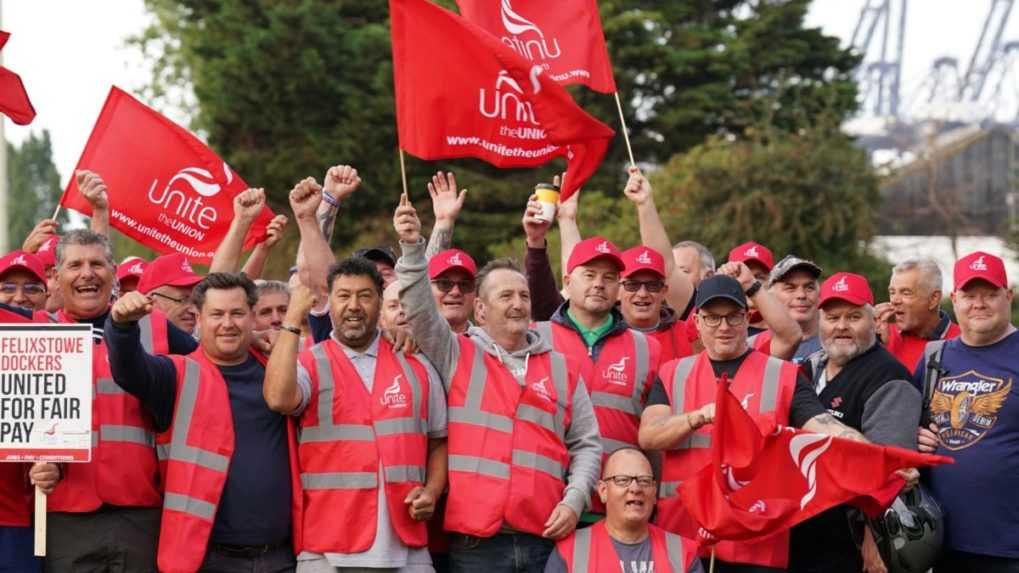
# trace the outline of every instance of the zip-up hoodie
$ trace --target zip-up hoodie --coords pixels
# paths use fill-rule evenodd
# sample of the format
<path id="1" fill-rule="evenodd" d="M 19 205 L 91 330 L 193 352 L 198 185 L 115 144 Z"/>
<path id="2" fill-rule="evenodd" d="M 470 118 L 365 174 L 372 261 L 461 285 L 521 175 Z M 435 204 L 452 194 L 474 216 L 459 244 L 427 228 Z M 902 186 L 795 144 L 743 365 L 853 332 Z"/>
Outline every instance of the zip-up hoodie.
<path id="1" fill-rule="evenodd" d="M 441 377 L 448 392 L 455 373 L 460 351 L 457 335 L 451 331 L 448 324 L 439 312 L 431 292 L 427 272 L 424 241 L 420 240 L 416 245 L 401 244 L 403 254 L 396 267 L 400 288 L 400 297 L 413 336 L 421 351 L 431 362 Z M 561 502 L 580 516 L 599 476 L 602 450 L 597 422 L 587 389 L 581 378 L 572 399 L 572 418 L 564 439 L 570 458 L 566 487 Z M 513 373 L 522 386 L 527 364 L 531 357 L 552 351 L 552 345 L 532 329 L 527 332 L 527 345 L 522 349 L 511 352 L 498 345 L 482 327 L 472 326 L 466 335 L 482 342 L 485 352 L 495 357 Z"/>

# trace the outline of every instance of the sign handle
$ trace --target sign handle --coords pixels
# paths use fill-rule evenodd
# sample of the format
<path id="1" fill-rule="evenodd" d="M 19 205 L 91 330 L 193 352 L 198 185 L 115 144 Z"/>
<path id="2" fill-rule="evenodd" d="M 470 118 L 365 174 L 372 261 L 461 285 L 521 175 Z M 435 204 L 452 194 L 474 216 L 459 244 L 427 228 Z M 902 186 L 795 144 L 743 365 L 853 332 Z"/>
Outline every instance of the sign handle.
<path id="1" fill-rule="evenodd" d="M 46 555 L 47 515 L 47 494 L 43 492 L 41 488 L 36 487 L 35 492 L 34 515 L 34 555 L 38 557 L 42 557 Z"/>
<path id="2" fill-rule="evenodd" d="M 709 573 L 714 573 L 715 569 L 715 549 L 716 548 L 712 547 L 710 558 L 709 571 Z"/>

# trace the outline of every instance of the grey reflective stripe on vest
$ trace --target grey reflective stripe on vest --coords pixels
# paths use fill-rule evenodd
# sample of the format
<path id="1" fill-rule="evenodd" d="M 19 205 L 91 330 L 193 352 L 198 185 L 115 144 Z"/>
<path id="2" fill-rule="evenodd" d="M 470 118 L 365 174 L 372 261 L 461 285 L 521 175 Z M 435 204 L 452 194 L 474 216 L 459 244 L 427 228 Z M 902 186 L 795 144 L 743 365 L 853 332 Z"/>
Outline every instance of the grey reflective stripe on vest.
<path id="1" fill-rule="evenodd" d="M 632 396 L 633 411 L 635 416 L 640 416 L 643 409 L 643 395 L 647 384 L 648 372 L 650 368 L 650 360 L 647 335 L 642 332 L 631 330 L 631 334 L 633 335 L 636 361 L 635 368 L 636 379 L 634 383 L 634 388 Z"/>
<path id="2" fill-rule="evenodd" d="M 587 527 L 582 529 L 577 529 L 575 533 L 573 555 L 573 573 L 588 573 L 590 566 L 589 562 L 591 547 L 591 532 L 594 527 Z"/>
<path id="3" fill-rule="evenodd" d="M 160 461 L 165 461 L 169 459 L 170 445 L 168 444 L 156 444 L 155 448 L 156 448 L 157 459 Z"/>
<path id="4" fill-rule="evenodd" d="M 673 573 L 685 573 L 683 566 L 685 559 L 681 538 L 679 536 L 666 531 L 665 533 L 666 555 Z"/>
<path id="5" fill-rule="evenodd" d="M 474 456 L 450 454 L 448 457 L 448 469 L 451 471 L 457 471 L 471 473 L 476 473 L 502 479 L 509 479 L 510 475 L 510 470 L 509 465 L 503 463 Z"/>
<path id="6" fill-rule="evenodd" d="M 164 493 L 163 508 L 189 514 L 208 521 L 213 521 L 216 511 L 216 506 L 209 502 L 180 494 L 169 492 Z"/>
<path id="7" fill-rule="evenodd" d="M 696 356 L 691 356 L 682 359 L 677 363 L 672 382 L 672 410 L 674 415 L 679 415 L 685 413 L 685 390 L 687 381 L 696 361 Z"/>
<path id="8" fill-rule="evenodd" d="M 551 321 L 543 321 L 536 323 L 535 328 L 539 334 L 550 346 L 554 348 L 554 335 Z"/>
<path id="9" fill-rule="evenodd" d="M 448 407 L 448 421 L 452 423 L 460 423 L 480 426 L 504 433 L 513 433 L 513 422 L 512 418 L 482 411 L 481 407 L 487 375 L 484 359 L 484 349 L 475 339 L 470 340 L 476 346 L 471 366 L 464 406 L 460 407 Z"/>
<path id="10" fill-rule="evenodd" d="M 148 354 L 155 354 L 152 323 L 151 315 L 146 315 L 137 322 L 140 330 L 140 341 L 143 348 Z"/>
<path id="11" fill-rule="evenodd" d="M 557 395 L 557 407 L 555 416 L 556 428 L 556 435 L 564 438 L 566 434 L 565 419 L 566 405 L 572 403 L 572 398 L 569 394 L 568 373 L 565 356 L 557 352 L 553 351 L 549 353 L 552 379 Z"/>
<path id="12" fill-rule="evenodd" d="M 759 333 L 748 337 L 747 340 L 748 347 L 752 349 L 755 348 L 755 343 L 757 339 L 763 333 Z"/>
<path id="13" fill-rule="evenodd" d="M 155 438 L 154 434 L 140 427 L 121 425 L 102 424 L 99 428 L 100 440 L 104 442 L 125 442 L 149 447 L 153 447 L 155 443 Z"/>
<path id="14" fill-rule="evenodd" d="M 315 363 L 318 379 L 317 425 L 302 427 L 299 438 L 300 443 L 330 442 L 335 441 L 375 441 L 375 433 L 372 426 L 359 424 L 333 424 L 333 398 L 335 391 L 335 381 L 333 377 L 330 362 L 325 350 L 325 344 L 319 344 L 312 347 L 311 351 Z"/>
<path id="15" fill-rule="evenodd" d="M 334 472 L 332 473 L 302 473 L 300 477 L 303 488 L 307 490 L 338 489 L 377 489 L 377 472 Z"/>
<path id="16" fill-rule="evenodd" d="M 597 391 L 591 393 L 590 397 L 593 405 L 599 407 L 621 411 L 629 415 L 639 416 L 640 415 L 631 397 L 621 396 L 621 395 Z"/>
<path id="17" fill-rule="evenodd" d="M 185 372 L 184 381 L 179 391 L 168 456 L 168 460 L 194 464 L 218 472 L 226 472 L 229 465 L 229 459 L 223 455 L 188 445 L 187 440 L 188 431 L 191 426 L 200 386 L 201 367 L 198 363 L 190 359 L 184 359 Z"/>
<path id="18" fill-rule="evenodd" d="M 517 410 L 516 415 L 517 419 L 528 421 L 543 427 L 549 431 L 558 435 L 558 431 L 559 425 L 557 424 L 555 415 L 535 407 L 525 404 L 519 404 Z"/>
<path id="19" fill-rule="evenodd" d="M 557 461 L 542 455 L 531 452 L 519 450 L 512 450 L 512 464 L 515 465 L 532 469 L 546 473 L 559 480 L 563 479 L 565 475 L 565 468 Z"/>
<path id="20" fill-rule="evenodd" d="M 126 392 L 111 378 L 98 378 L 96 392 L 99 394 L 111 395 L 126 394 Z"/>
<path id="21" fill-rule="evenodd" d="M 678 496 L 678 492 L 679 488 L 683 482 L 681 481 L 662 481 L 659 486 L 659 498 L 669 498 Z"/>
<path id="22" fill-rule="evenodd" d="M 384 468 L 385 481 L 388 483 L 413 482 L 424 482 L 426 478 L 425 468 L 419 466 L 402 465 L 398 466 L 388 466 Z"/>
<path id="23" fill-rule="evenodd" d="M 761 390 L 760 413 L 764 414 L 776 411 L 777 400 L 780 384 L 781 369 L 785 361 L 769 356 L 765 368 L 763 384 Z"/>

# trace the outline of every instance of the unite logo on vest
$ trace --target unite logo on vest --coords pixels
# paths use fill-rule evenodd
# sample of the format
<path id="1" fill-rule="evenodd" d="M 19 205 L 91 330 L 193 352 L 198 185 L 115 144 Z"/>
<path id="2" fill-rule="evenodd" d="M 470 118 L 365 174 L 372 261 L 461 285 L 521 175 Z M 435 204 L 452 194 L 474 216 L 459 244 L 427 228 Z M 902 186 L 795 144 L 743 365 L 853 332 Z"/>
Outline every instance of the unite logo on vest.
<path id="1" fill-rule="evenodd" d="M 538 381 L 534 382 L 531 386 L 532 390 L 542 398 L 547 401 L 552 402 L 553 399 L 546 385 L 549 379 L 547 376 Z"/>
<path id="2" fill-rule="evenodd" d="M 626 364 L 630 356 L 623 356 L 618 362 L 608 365 L 602 373 L 602 377 L 608 382 L 615 385 L 625 386 L 628 381 L 628 377 L 626 373 Z"/>
<path id="3" fill-rule="evenodd" d="M 381 404 L 391 409 L 403 408 L 407 407 L 408 401 L 406 394 L 401 391 L 401 386 L 400 382 L 403 376 L 401 373 L 395 377 L 392 384 L 384 390 L 383 397 L 379 399 Z"/>

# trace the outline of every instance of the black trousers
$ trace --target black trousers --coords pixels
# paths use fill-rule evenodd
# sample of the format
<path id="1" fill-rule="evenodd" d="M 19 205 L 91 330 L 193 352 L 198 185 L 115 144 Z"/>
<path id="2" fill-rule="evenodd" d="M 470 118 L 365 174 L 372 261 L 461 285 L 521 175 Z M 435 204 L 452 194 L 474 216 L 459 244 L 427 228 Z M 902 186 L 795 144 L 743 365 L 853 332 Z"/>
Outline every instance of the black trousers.
<path id="1" fill-rule="evenodd" d="M 44 560 L 44 573 L 153 573 L 157 571 L 156 558 L 161 513 L 159 508 L 116 507 L 103 505 L 99 510 L 88 513 L 49 513 L 47 527 L 47 555 Z"/>
<path id="2" fill-rule="evenodd" d="M 1019 573 L 1019 559 L 988 556 L 949 550 L 946 550 L 934 568 L 934 573 Z"/>

